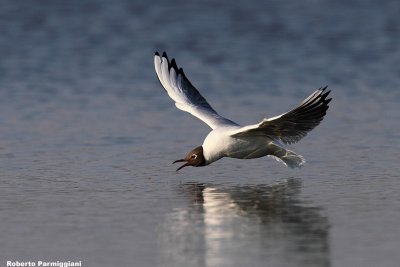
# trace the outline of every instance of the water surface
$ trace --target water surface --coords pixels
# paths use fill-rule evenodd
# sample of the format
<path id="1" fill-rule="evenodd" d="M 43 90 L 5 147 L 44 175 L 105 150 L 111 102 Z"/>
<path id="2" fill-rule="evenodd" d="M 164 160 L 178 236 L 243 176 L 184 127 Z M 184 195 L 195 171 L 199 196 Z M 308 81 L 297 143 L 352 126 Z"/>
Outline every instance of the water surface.
<path id="1" fill-rule="evenodd" d="M 400 23 L 398 1 L 304 1 L 297 3 L 290 1 L 204 1 L 197 3 L 176 0 L 148 2 L 140 1 L 56 1 L 2 2 L 0 10 L 0 135 L 0 264 L 8 260 L 82 260 L 86 266 L 398 266 L 400 241 L 399 152 Z M 329 85 L 334 99 L 324 122 L 299 143 L 290 147 L 308 160 L 301 170 L 291 170 L 268 158 L 249 160 L 223 159 L 205 168 L 187 168 L 178 173 L 171 163 L 201 143 L 209 130 L 205 124 L 176 109 L 157 81 L 153 67 L 154 50 L 166 51 L 184 67 L 185 72 L 217 111 L 241 124 L 256 123 L 265 117 L 277 115 L 288 110 L 320 86 Z"/>

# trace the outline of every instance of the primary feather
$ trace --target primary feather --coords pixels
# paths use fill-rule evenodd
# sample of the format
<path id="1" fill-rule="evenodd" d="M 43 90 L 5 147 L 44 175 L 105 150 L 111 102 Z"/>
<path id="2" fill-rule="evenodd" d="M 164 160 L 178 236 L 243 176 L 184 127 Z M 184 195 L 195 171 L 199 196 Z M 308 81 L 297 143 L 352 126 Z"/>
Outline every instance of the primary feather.
<path id="1" fill-rule="evenodd" d="M 207 124 L 213 129 L 226 125 L 237 125 L 236 123 L 221 116 L 212 108 L 206 100 L 192 84 L 187 78 L 182 68 L 178 68 L 175 59 L 169 60 L 165 52 L 160 56 L 156 51 L 154 59 L 155 69 L 160 82 L 169 95 L 175 102 L 176 107 L 182 110 L 190 113 L 194 116 L 205 122 Z"/>
<path id="2" fill-rule="evenodd" d="M 232 134 L 235 137 L 249 135 L 265 135 L 281 141 L 286 144 L 289 144 L 297 142 L 305 136 L 321 122 L 326 113 L 331 98 L 327 99 L 330 91 L 325 92 L 327 87 L 324 87 L 317 90 L 308 97 L 296 108 L 288 112 L 272 118 L 266 119 L 257 124 L 243 127 Z"/>

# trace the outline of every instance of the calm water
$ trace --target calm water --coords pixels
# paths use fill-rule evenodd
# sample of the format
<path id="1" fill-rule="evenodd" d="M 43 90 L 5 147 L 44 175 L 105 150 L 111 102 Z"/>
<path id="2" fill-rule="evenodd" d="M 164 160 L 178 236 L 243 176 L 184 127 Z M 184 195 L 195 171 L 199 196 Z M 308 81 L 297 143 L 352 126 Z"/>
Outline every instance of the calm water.
<path id="1" fill-rule="evenodd" d="M 7 260 L 32 261 L 82 260 L 85 266 L 397 266 L 400 260 L 400 174 L 399 112 L 400 92 L 400 6 L 398 1 L 202 1 L 196 4 L 184 1 L 0 1 L 0 266 Z M 194 84 L 221 114 L 242 124 L 256 123 L 266 116 L 272 116 L 287 111 L 320 86 L 329 85 L 334 99 L 323 123 L 292 149 L 306 157 L 307 163 L 301 170 L 291 170 L 268 158 L 247 161 L 223 159 L 205 168 L 187 168 L 178 173 L 171 163 L 202 142 L 209 130 L 205 124 L 176 109 L 157 81 L 153 67 L 154 50 L 166 51 L 178 61 Z"/>

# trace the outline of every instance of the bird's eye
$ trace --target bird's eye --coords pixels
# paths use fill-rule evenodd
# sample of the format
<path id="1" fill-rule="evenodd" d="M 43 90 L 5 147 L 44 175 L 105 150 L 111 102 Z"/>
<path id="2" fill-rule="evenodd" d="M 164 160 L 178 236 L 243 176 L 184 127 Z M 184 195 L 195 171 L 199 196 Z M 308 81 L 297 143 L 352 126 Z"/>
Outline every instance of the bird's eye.
<path id="1" fill-rule="evenodd" d="M 191 157 L 192 159 L 196 159 L 197 157 L 196 153 L 195 155 L 194 153 Z"/>

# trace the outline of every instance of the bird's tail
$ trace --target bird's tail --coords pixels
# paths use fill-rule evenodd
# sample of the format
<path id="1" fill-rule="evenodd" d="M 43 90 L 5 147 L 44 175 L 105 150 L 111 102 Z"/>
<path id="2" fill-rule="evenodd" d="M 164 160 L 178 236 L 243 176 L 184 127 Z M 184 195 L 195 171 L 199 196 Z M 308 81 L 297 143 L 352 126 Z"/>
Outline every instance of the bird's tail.
<path id="1" fill-rule="evenodd" d="M 277 160 L 283 163 L 287 166 L 291 168 L 299 168 L 306 162 L 303 156 L 299 155 L 292 151 L 275 144 L 269 144 L 272 149 L 270 156 L 274 157 Z"/>

